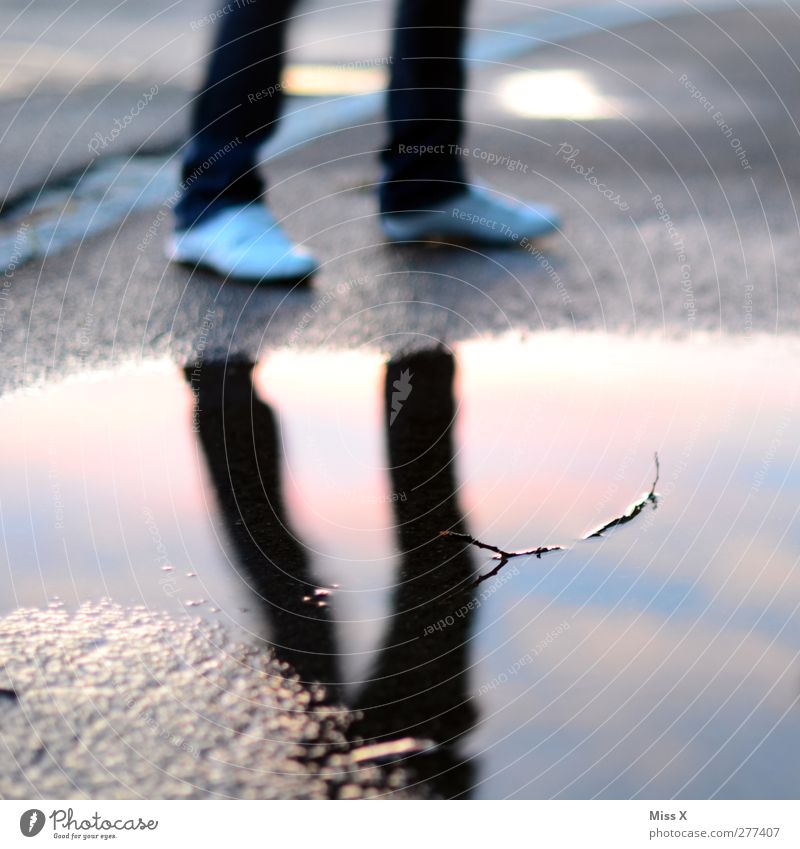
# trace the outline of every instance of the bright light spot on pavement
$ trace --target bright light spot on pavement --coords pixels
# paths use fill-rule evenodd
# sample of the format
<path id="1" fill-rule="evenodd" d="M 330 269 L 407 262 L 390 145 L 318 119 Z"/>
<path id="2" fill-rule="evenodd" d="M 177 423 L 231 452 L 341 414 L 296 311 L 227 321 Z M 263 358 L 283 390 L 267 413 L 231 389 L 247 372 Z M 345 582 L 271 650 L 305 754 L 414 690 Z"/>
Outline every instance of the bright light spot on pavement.
<path id="1" fill-rule="evenodd" d="M 557 118 L 585 120 L 614 117 L 616 112 L 610 101 L 599 93 L 590 78 L 582 72 L 571 70 L 554 70 L 550 71 L 530 71 L 512 74 L 505 78 L 498 89 L 501 101 L 506 108 L 521 116 L 535 118 Z"/>
<path id="2" fill-rule="evenodd" d="M 336 96 L 369 93 L 382 90 L 387 84 L 388 75 L 386 67 L 348 67 L 333 65 L 292 65 L 283 74 L 283 89 L 286 93 L 297 96 Z"/>

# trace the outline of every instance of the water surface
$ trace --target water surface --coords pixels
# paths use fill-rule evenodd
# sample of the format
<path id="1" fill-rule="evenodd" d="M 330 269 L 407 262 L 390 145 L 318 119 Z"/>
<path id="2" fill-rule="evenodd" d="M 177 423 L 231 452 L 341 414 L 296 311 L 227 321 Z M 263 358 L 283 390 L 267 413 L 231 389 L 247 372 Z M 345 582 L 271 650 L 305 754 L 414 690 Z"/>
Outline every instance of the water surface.
<path id="1" fill-rule="evenodd" d="M 270 352 L 258 363 L 159 364 L 102 373 L 0 401 L 4 474 L 0 482 L 2 611 L 101 599 L 220 621 L 255 644 L 269 644 L 307 680 L 324 681 L 336 697 L 363 709 L 365 740 L 412 735 L 440 745 L 425 776 L 447 795 L 539 797 L 796 797 L 800 789 L 798 504 L 800 500 L 800 395 L 794 342 L 697 340 L 688 342 L 558 334 L 471 342 L 391 360 L 370 352 Z M 496 576 L 475 587 L 474 579 L 497 565 L 486 552 L 438 533 L 460 531 L 507 550 L 562 543 L 565 551 L 511 559 Z M 580 539 L 651 488 L 656 450 L 660 458 L 659 503 L 600 539 Z"/>

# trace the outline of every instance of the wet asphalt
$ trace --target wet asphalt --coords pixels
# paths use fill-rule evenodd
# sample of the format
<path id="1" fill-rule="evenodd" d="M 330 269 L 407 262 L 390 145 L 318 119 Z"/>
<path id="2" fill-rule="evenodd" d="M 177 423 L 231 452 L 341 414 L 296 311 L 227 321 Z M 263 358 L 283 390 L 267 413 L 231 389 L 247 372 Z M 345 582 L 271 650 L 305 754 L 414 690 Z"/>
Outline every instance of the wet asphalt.
<path id="1" fill-rule="evenodd" d="M 290 233 L 317 252 L 323 267 L 309 288 L 253 289 L 165 263 L 160 247 L 169 225 L 169 204 L 134 213 L 111 229 L 42 261 L 23 265 L 6 277 L 2 335 L 5 389 L 123 360 L 168 356 L 180 362 L 191 358 L 201 340 L 208 358 L 238 353 L 253 358 L 273 346 L 373 346 L 389 350 L 406 346 L 412 336 L 451 341 L 483 333 L 574 328 L 616 332 L 771 334 L 793 331 L 798 311 L 795 186 L 798 98 L 793 60 L 800 34 L 793 12 L 765 5 L 755 26 L 750 11 L 722 12 L 707 19 L 692 15 L 591 35 L 542 49 L 515 65 L 535 71 L 570 69 L 592 84 L 618 115 L 596 120 L 537 120 L 516 116 L 497 96 L 497 87 L 513 69 L 489 65 L 471 73 L 467 152 L 474 178 L 511 194 L 550 202 L 563 214 L 564 231 L 532 248 L 484 252 L 455 247 L 389 246 L 380 237 L 373 189 L 379 175 L 375 157 L 384 137 L 379 121 L 335 134 L 270 163 L 270 201 Z M 496 153 L 515 166 L 488 165 L 480 151 Z M 714 108 L 713 113 L 691 96 L 682 74 Z M 732 128 L 740 147 L 735 150 L 717 120 Z M 780 32 L 783 50 L 775 49 L 774 34 Z M 595 174 L 604 191 L 589 182 Z M 745 167 L 737 149 L 748 153 Z"/>

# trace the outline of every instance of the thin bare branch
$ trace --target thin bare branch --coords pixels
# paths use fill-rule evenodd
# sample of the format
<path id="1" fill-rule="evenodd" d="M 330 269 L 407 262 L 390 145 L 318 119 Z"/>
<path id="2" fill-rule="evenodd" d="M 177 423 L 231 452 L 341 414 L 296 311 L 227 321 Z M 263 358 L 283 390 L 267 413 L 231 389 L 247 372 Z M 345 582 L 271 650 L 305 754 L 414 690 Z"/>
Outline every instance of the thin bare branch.
<path id="1" fill-rule="evenodd" d="M 655 491 L 660 475 L 660 465 L 657 451 L 654 456 L 655 461 L 656 473 L 655 478 L 649 492 L 644 495 L 638 500 L 630 505 L 622 515 L 611 520 L 602 525 L 583 537 L 584 540 L 600 537 L 609 529 L 628 523 L 636 517 L 646 507 L 648 503 L 652 503 L 654 510 L 657 506 L 658 496 Z"/>
<path id="2" fill-rule="evenodd" d="M 464 542 L 477 548 L 492 552 L 492 559 L 500 562 L 489 572 L 480 575 L 473 581 L 470 590 L 497 574 L 512 558 L 530 556 L 540 557 L 548 552 L 569 550 L 569 546 L 555 545 L 538 547 L 515 551 L 507 551 L 497 546 L 479 540 L 469 534 L 445 530 L 440 532 L 441 536 Z M 583 541 L 600 537 L 609 529 L 631 522 L 649 503 L 656 509 L 659 497 L 655 490 L 660 476 L 660 465 L 658 453 L 654 452 L 655 478 L 649 491 L 626 509 L 625 513 L 607 522 L 580 539 Z"/>

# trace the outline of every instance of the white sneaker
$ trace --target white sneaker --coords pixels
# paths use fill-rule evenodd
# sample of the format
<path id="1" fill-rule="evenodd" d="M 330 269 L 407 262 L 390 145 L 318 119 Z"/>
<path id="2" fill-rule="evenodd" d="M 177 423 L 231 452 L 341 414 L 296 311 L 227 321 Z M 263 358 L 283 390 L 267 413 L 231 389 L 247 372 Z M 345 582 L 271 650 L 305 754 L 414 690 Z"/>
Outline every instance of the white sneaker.
<path id="1" fill-rule="evenodd" d="M 314 273 L 319 267 L 309 252 L 293 243 L 282 230 L 268 210 L 260 203 L 227 207 L 185 230 L 174 232 L 166 247 L 166 254 L 169 260 L 208 268 L 223 276 L 253 282 L 285 280 L 300 280 Z"/>
<path id="2" fill-rule="evenodd" d="M 492 246 L 506 246 L 546 235 L 557 230 L 560 225 L 560 218 L 554 210 L 545 206 L 526 204 L 501 198 L 480 187 L 471 186 L 461 194 L 421 211 L 398 213 L 385 213 L 381 215 L 381 227 L 389 241 L 441 241 L 468 242 Z"/>

